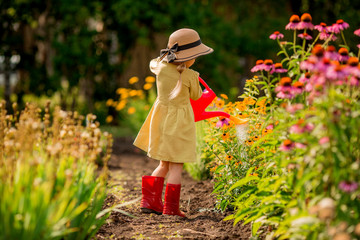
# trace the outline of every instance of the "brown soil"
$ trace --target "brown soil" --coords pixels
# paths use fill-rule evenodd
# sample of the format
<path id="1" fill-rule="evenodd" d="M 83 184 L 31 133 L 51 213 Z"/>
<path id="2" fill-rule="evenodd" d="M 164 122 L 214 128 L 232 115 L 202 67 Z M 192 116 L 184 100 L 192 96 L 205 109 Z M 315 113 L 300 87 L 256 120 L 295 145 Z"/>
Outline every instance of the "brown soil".
<path id="1" fill-rule="evenodd" d="M 139 208 L 141 195 L 141 176 L 150 174 L 156 168 L 158 161 L 147 158 L 144 154 L 132 146 L 132 139 L 116 139 L 114 143 L 114 151 L 111 160 L 109 161 L 110 175 L 110 190 L 106 202 L 106 206 L 134 201 L 134 202 L 119 209 L 133 216 L 128 216 L 120 212 L 113 212 L 106 222 L 101 228 L 97 234 L 95 239 L 250 239 L 250 225 L 244 226 L 240 224 L 233 226 L 233 221 L 222 221 L 227 214 L 221 212 L 215 208 L 215 197 L 212 195 L 213 187 L 211 180 L 199 181 L 194 181 L 184 170 L 183 175 L 180 209 L 184 211 L 189 218 L 185 219 L 175 216 L 170 216 L 141 213 Z"/>

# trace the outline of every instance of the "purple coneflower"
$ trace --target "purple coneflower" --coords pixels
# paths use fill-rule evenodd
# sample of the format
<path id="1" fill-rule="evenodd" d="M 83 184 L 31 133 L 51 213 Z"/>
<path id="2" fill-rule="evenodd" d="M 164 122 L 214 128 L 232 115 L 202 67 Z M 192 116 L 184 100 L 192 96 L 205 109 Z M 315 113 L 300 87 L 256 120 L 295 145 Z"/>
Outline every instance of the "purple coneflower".
<path id="1" fill-rule="evenodd" d="M 302 110 L 304 106 L 302 105 L 304 104 L 298 103 L 290 105 L 289 105 L 286 107 L 286 111 L 292 114 L 294 114 L 296 111 L 301 110 Z"/>
<path id="2" fill-rule="evenodd" d="M 304 75 L 303 73 L 299 79 L 299 82 L 305 83 L 309 82 L 311 75 L 311 73 L 310 72 L 306 72 Z"/>
<path id="3" fill-rule="evenodd" d="M 225 125 L 229 125 L 229 119 L 224 117 L 220 118 L 220 120 L 216 123 L 216 127 L 220 128 L 224 126 Z"/>
<path id="4" fill-rule="evenodd" d="M 266 59 L 264 62 L 264 69 L 265 71 L 269 71 L 273 69 L 273 61 L 270 59 Z"/>
<path id="5" fill-rule="evenodd" d="M 331 45 L 329 45 L 326 50 L 325 55 L 324 53 L 325 58 L 328 58 L 332 60 L 338 60 L 339 58 L 339 53 L 337 52 L 335 47 Z"/>
<path id="6" fill-rule="evenodd" d="M 335 63 L 330 67 L 326 73 L 326 77 L 331 80 L 335 81 L 336 79 L 337 83 L 341 84 L 342 82 L 347 76 L 348 75 L 346 70 L 345 66 L 340 64 L 341 63 Z"/>
<path id="7" fill-rule="evenodd" d="M 319 141 L 320 146 L 321 145 L 325 144 L 329 142 L 329 137 L 325 136 L 326 137 L 322 137 Z"/>
<path id="8" fill-rule="evenodd" d="M 349 73 L 354 76 L 359 77 L 360 77 L 360 76 L 359 59 L 356 57 L 350 57 L 347 62 L 348 70 Z"/>
<path id="9" fill-rule="evenodd" d="M 269 36 L 269 38 L 274 40 L 279 39 L 281 39 L 285 36 L 278 31 L 275 31 L 274 33 Z"/>
<path id="10" fill-rule="evenodd" d="M 297 37 L 303 38 L 301 39 L 311 40 L 312 38 L 313 37 L 306 33 L 302 33 L 297 35 L 299 36 Z"/>
<path id="11" fill-rule="evenodd" d="M 346 62 L 349 58 L 349 53 L 347 49 L 345 48 L 341 48 L 338 50 L 339 56 L 338 60 L 341 62 Z"/>
<path id="12" fill-rule="evenodd" d="M 279 86 L 276 87 L 275 90 L 277 93 L 277 95 L 275 95 L 279 98 L 285 99 L 290 99 L 294 97 L 292 83 L 292 81 L 290 77 L 284 77 L 280 79 Z"/>
<path id="13" fill-rule="evenodd" d="M 314 25 L 312 23 L 312 18 L 310 14 L 306 13 L 304 13 L 301 17 L 301 21 L 297 27 L 298 30 L 308 29 L 312 30 L 314 27 Z"/>
<path id="14" fill-rule="evenodd" d="M 345 22 L 341 19 L 338 19 L 336 23 L 332 25 L 332 29 L 334 33 L 340 33 L 340 31 L 344 31 L 342 30 L 349 28 L 349 24 Z"/>
<path id="15" fill-rule="evenodd" d="M 317 61 L 314 56 L 310 56 L 307 60 L 301 62 L 300 65 L 300 69 L 303 70 L 309 71 L 313 71 L 315 68 Z"/>
<path id="16" fill-rule="evenodd" d="M 353 181 L 352 182 L 350 181 L 341 181 L 338 186 L 342 191 L 347 193 L 351 193 L 357 190 L 358 188 L 358 183 L 357 183 Z"/>
<path id="17" fill-rule="evenodd" d="M 321 22 L 319 25 L 316 25 L 313 27 L 321 33 L 325 31 L 326 33 L 327 31 L 327 27 L 326 23 Z"/>
<path id="18" fill-rule="evenodd" d="M 287 69 L 284 69 L 281 63 L 275 63 L 274 66 L 273 71 L 272 69 L 271 74 L 275 72 L 276 73 L 283 73 L 287 72 Z"/>
<path id="19" fill-rule="evenodd" d="M 264 70 L 264 61 L 262 60 L 258 60 L 257 59 L 256 64 L 251 70 L 251 72 L 255 72 Z"/>
<path id="20" fill-rule="evenodd" d="M 298 81 L 297 81 L 293 83 L 292 86 L 292 90 L 294 95 L 297 95 L 302 93 L 304 89 L 304 84 L 302 82 Z"/>
<path id="21" fill-rule="evenodd" d="M 325 30 L 321 32 L 319 37 L 321 41 L 322 40 L 326 40 L 325 41 L 329 39 L 330 38 L 329 42 L 330 41 L 334 41 L 338 38 L 334 35 L 329 33 L 328 34 Z"/>
<path id="22" fill-rule="evenodd" d="M 360 29 L 358 29 L 354 31 L 354 34 L 358 36 L 360 36 Z"/>
<path id="23" fill-rule="evenodd" d="M 295 146 L 294 142 L 290 141 L 292 140 L 286 139 L 281 145 L 279 148 L 279 150 L 286 152 L 288 152 L 292 150 Z"/>
<path id="24" fill-rule="evenodd" d="M 329 58 L 325 57 L 317 64 L 317 71 L 322 72 L 326 72 L 328 68 L 332 66 L 331 64 L 331 60 Z M 326 53 L 325 54 L 326 56 Z"/>
<path id="25" fill-rule="evenodd" d="M 300 19 L 298 15 L 292 15 L 290 18 L 289 22 L 286 26 L 285 29 L 288 30 L 293 30 L 297 29 L 298 24 L 299 26 L 300 20 Z"/>

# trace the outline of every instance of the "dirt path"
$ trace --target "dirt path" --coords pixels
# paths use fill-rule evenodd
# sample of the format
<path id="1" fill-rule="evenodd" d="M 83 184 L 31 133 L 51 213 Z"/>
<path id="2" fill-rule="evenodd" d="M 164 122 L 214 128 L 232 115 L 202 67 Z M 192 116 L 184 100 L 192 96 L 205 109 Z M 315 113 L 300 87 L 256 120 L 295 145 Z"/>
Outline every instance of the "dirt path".
<path id="1" fill-rule="evenodd" d="M 141 176 L 151 174 L 152 170 L 157 166 L 157 161 L 149 159 L 132 146 L 132 139 L 117 139 L 114 143 L 114 154 L 109 162 L 110 172 L 110 183 L 111 189 L 108 196 L 107 202 L 107 206 L 135 200 L 135 203 L 123 207 L 122 210 L 132 215 L 133 217 L 118 212 L 112 213 L 106 224 L 101 228 L 96 236 L 97 239 L 207 239 L 248 239 L 250 235 L 250 231 L 249 226 L 236 225 L 234 228 L 231 221 L 221 221 L 226 215 L 215 209 L 215 199 L 211 194 L 213 189 L 210 180 L 196 182 L 184 170 L 183 177 L 180 209 L 184 211 L 189 219 L 184 219 L 174 216 L 160 216 L 153 214 L 142 214 L 139 207 L 141 195 Z"/>

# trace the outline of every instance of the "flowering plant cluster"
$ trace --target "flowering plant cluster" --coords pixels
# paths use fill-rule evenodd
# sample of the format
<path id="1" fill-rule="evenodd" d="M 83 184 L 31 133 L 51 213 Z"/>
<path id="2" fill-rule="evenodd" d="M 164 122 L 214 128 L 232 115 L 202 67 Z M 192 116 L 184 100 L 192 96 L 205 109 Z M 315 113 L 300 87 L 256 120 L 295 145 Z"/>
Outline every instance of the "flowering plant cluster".
<path id="1" fill-rule="evenodd" d="M 134 76 L 128 80 L 129 86 L 128 88 L 119 88 L 115 91 L 118 95 L 118 99 L 108 99 L 106 102 L 106 106 L 108 106 L 110 111 L 114 109 L 117 114 L 109 114 L 106 119 L 106 122 L 110 124 L 114 124 L 114 123 L 130 127 L 134 134 L 141 126 L 145 120 L 148 113 L 150 109 L 151 105 L 155 100 L 156 96 L 156 91 L 154 88 L 155 79 L 152 75 L 145 78 L 145 82 L 142 86 L 138 77 Z M 120 123 L 115 122 L 119 119 Z"/>
<path id="2" fill-rule="evenodd" d="M 102 210 L 106 195 L 106 186 L 107 172 L 106 163 L 111 156 L 112 136 L 101 132 L 95 116 L 90 114 L 86 118 L 87 125 L 83 126 L 85 118 L 76 112 L 66 112 L 57 107 L 52 113 L 48 102 L 44 112 L 29 103 L 21 113 L 18 112 L 16 104 L 14 104 L 14 114 L 7 114 L 4 102 L 0 102 L 0 230 L 1 234 L 0 239 L 91 239 L 105 221 L 109 212 Z M 104 166 L 99 172 L 96 162 L 102 154 Z"/>
<path id="3" fill-rule="evenodd" d="M 213 154 L 212 166 L 215 180 L 215 190 L 222 208 L 229 207 L 234 208 L 234 213 L 226 218 L 235 222 L 252 223 L 252 235 L 257 236 L 261 233 L 277 239 L 360 239 L 360 173 L 360 136 L 359 119 L 360 113 L 359 60 L 346 43 L 343 32 L 350 25 L 340 19 L 329 27 L 324 23 L 314 26 L 310 14 L 304 14 L 300 17 L 294 14 L 285 28 L 295 34 L 292 42 L 279 42 L 285 36 L 278 31 L 269 36 L 278 42 L 280 49 L 279 55 L 285 56 L 280 63 L 274 63 L 271 59 L 258 60 L 252 71 L 257 75 L 246 82 L 243 101 L 229 104 L 237 110 L 231 114 L 246 115 L 250 120 L 247 135 L 243 142 L 240 138 L 224 139 L 227 133 L 235 135 L 237 132 L 230 125 L 224 128 L 224 124 L 209 123 L 208 148 L 204 150 L 208 156 Z M 263 111 L 256 109 L 256 104 L 264 100 Z M 254 102 L 254 108 L 244 103 L 249 99 Z M 314 39 L 309 30 L 319 30 Z M 262 89 L 265 96 L 259 97 Z M 358 35 L 360 30 L 356 30 L 353 34 Z M 341 38 L 342 45 L 337 46 Z"/>

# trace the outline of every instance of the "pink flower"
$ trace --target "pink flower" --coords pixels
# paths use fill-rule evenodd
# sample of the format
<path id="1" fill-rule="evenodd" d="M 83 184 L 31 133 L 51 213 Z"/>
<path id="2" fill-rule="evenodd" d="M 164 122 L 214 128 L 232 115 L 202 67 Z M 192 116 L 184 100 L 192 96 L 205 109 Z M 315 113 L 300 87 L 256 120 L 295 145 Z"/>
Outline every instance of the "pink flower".
<path id="1" fill-rule="evenodd" d="M 279 85 L 275 88 L 275 92 L 277 92 L 277 97 L 283 99 L 290 99 L 294 97 L 292 85 L 292 81 L 291 78 L 287 77 L 284 77 L 280 79 Z"/>
<path id="2" fill-rule="evenodd" d="M 266 59 L 264 62 L 264 70 L 267 71 L 271 71 L 273 68 L 274 67 L 273 62 L 271 59 Z"/>
<path id="3" fill-rule="evenodd" d="M 347 49 L 345 48 L 340 48 L 338 52 L 339 54 L 338 60 L 341 62 L 346 62 L 349 58 L 349 53 Z"/>
<path id="4" fill-rule="evenodd" d="M 335 47 L 331 45 L 329 45 L 326 50 L 325 55 L 324 53 L 325 58 L 328 58 L 332 60 L 338 60 L 339 56 L 339 53 L 337 52 Z"/>
<path id="5" fill-rule="evenodd" d="M 271 131 L 274 127 L 273 124 L 271 124 L 267 126 L 266 129 L 271 129 Z"/>
<path id="6" fill-rule="evenodd" d="M 290 127 L 289 131 L 290 133 L 299 134 L 303 133 L 304 131 L 303 127 L 302 127 L 298 124 L 294 124 L 294 125 Z"/>
<path id="7" fill-rule="evenodd" d="M 332 38 L 328 41 L 334 41 L 338 38 L 334 35 L 331 35 L 331 34 L 324 31 L 322 32 L 321 32 L 319 37 L 321 41 L 322 40 L 326 40 L 325 41 L 329 39 L 330 37 Z"/>
<path id="8" fill-rule="evenodd" d="M 360 48 L 360 44 L 358 44 L 357 47 Z"/>
<path id="9" fill-rule="evenodd" d="M 286 107 L 286 111 L 292 114 L 293 114 L 297 111 L 303 109 L 303 104 L 297 103 L 295 104 L 293 104 Z"/>
<path id="10" fill-rule="evenodd" d="M 347 76 L 348 75 L 346 69 L 344 65 L 336 64 L 332 65 L 334 66 L 329 67 L 328 71 L 326 73 L 326 77 L 331 80 L 335 81 L 344 81 Z"/>
<path id="11" fill-rule="evenodd" d="M 279 39 L 281 39 L 285 36 L 278 31 L 276 31 L 272 34 L 271 34 L 269 38 L 274 40 Z"/>
<path id="12" fill-rule="evenodd" d="M 340 31 L 344 31 L 342 30 L 349 28 L 349 24 L 345 22 L 341 19 L 338 19 L 336 23 L 332 25 L 332 28 L 334 29 L 332 29 L 334 33 L 340 33 Z"/>
<path id="13" fill-rule="evenodd" d="M 314 25 L 310 22 L 312 22 L 312 18 L 310 14 L 306 13 L 304 13 L 301 17 L 301 21 L 297 27 L 298 30 L 308 29 L 312 30 L 314 27 Z"/>
<path id="14" fill-rule="evenodd" d="M 351 193 L 357 190 L 358 189 L 358 185 L 357 183 L 353 181 L 354 182 L 346 181 L 341 181 L 338 186 L 341 190 L 347 193 Z"/>
<path id="15" fill-rule="evenodd" d="M 305 83 L 309 82 L 311 75 L 311 73 L 310 72 L 306 72 L 304 75 L 303 73 L 299 79 L 299 82 Z"/>
<path id="16" fill-rule="evenodd" d="M 225 125 L 229 125 L 229 119 L 227 118 L 220 118 L 220 120 L 216 123 L 216 127 L 220 128 L 224 126 Z"/>
<path id="17" fill-rule="evenodd" d="M 328 31 L 326 23 L 322 23 L 324 22 L 320 23 L 319 25 L 315 25 L 315 27 L 313 27 L 321 33 L 324 32 L 326 33 Z"/>
<path id="18" fill-rule="evenodd" d="M 287 72 L 287 69 L 284 69 L 281 63 L 275 63 L 274 66 L 273 71 L 272 69 L 270 73 L 273 74 L 274 72 L 277 73 L 282 73 Z"/>
<path id="19" fill-rule="evenodd" d="M 301 143 L 295 143 L 295 147 L 301 149 L 305 149 L 306 147 L 306 145 Z"/>
<path id="20" fill-rule="evenodd" d="M 360 36 L 360 28 L 356 30 L 354 32 L 355 35 Z"/>
<path id="21" fill-rule="evenodd" d="M 280 145 L 279 150 L 286 152 L 288 152 L 292 150 L 295 146 L 294 142 L 290 141 L 292 140 L 287 139 Z"/>
<path id="22" fill-rule="evenodd" d="M 251 72 L 255 72 L 264 70 L 265 67 L 264 62 L 263 60 L 258 60 L 257 59 L 256 64 L 251 70 Z"/>
<path id="23" fill-rule="evenodd" d="M 288 30 L 293 30 L 297 29 L 298 24 L 299 26 L 300 20 L 300 19 L 298 15 L 292 15 L 290 18 L 290 20 L 288 24 L 286 25 L 285 29 Z"/>
<path id="24" fill-rule="evenodd" d="M 323 137 L 319 140 L 319 144 L 321 145 L 325 144 L 329 142 L 329 137 Z"/>
<path id="25" fill-rule="evenodd" d="M 303 39 L 310 40 L 312 39 L 312 35 L 311 37 L 310 35 L 306 33 L 301 33 L 303 34 L 298 34 L 298 38 L 299 37 Z"/>

